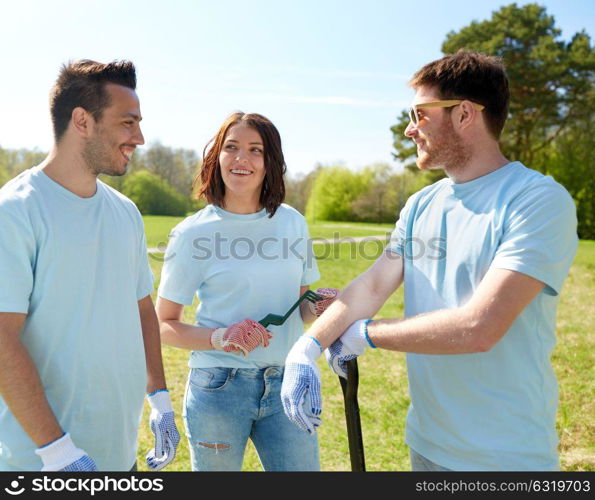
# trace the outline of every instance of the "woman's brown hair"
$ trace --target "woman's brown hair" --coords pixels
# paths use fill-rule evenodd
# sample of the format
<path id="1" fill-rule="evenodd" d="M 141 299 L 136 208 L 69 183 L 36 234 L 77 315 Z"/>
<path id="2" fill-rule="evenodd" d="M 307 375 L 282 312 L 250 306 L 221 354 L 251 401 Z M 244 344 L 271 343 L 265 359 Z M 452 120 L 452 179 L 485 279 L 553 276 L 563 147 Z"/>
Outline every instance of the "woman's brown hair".
<path id="1" fill-rule="evenodd" d="M 282 150 L 280 134 L 272 122 L 260 114 L 237 112 L 229 116 L 222 125 L 217 133 L 206 145 L 203 152 L 203 162 L 193 182 L 193 186 L 197 191 L 197 198 L 205 197 L 209 203 L 224 208 L 225 186 L 221 174 L 219 157 L 227 133 L 230 128 L 241 123 L 252 128 L 258 132 L 263 142 L 264 155 L 265 175 L 260 195 L 260 202 L 271 218 L 285 198 L 285 187 L 283 177 L 286 171 L 286 166 Z"/>

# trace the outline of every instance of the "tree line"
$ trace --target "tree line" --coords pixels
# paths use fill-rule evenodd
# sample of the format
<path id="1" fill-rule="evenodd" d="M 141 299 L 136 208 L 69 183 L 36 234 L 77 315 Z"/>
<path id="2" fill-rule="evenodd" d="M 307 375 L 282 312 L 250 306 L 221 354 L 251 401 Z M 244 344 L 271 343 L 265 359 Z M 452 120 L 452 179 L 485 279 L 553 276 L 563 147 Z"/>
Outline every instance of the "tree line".
<path id="1" fill-rule="evenodd" d="M 522 7 L 512 4 L 493 12 L 489 20 L 476 21 L 456 32 L 450 32 L 442 46 L 442 53 L 449 54 L 463 48 L 501 57 L 506 65 L 511 87 L 511 103 L 509 117 L 501 138 L 501 147 L 506 156 L 552 177 L 566 187 L 576 203 L 579 223 L 578 232 L 582 239 L 595 239 L 595 120 L 595 50 L 586 31 L 575 33 L 568 42 L 560 39 L 561 33 L 545 8 L 533 3 Z M 395 172 L 388 164 L 376 164 L 353 170 L 341 165 L 319 165 L 310 173 L 287 177 L 287 202 L 311 220 L 394 222 L 408 197 L 418 190 L 442 177 L 442 171 L 420 172 L 415 165 L 416 145 L 403 134 L 409 120 L 407 110 L 402 110 L 391 130 L 394 138 L 393 156 L 405 167 L 403 172 Z M 201 160 L 195 150 L 170 148 L 157 142 L 134 153 L 127 176 L 102 179 L 130 197 L 144 214 L 183 215 L 205 205 L 192 198 L 192 180 Z M 47 154 L 36 150 L 9 150 L 0 148 L 0 186 L 23 170 L 40 162 Z"/>

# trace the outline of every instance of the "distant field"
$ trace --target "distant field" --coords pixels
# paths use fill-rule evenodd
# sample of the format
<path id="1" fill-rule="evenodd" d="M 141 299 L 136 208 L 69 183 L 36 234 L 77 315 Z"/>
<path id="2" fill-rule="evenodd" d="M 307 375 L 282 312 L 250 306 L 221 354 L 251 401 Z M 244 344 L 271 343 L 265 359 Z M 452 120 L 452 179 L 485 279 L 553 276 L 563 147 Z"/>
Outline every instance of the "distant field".
<path id="1" fill-rule="evenodd" d="M 145 227 L 145 231 L 147 242 L 147 246 L 150 248 L 160 248 L 167 244 L 169 231 L 185 218 L 183 217 L 159 216 L 145 215 L 143 219 Z"/>
<path id="2" fill-rule="evenodd" d="M 309 225 L 310 233 L 310 237 L 314 239 L 320 238 L 329 239 L 334 239 L 342 237 L 351 237 L 366 236 L 378 234 L 390 233 L 394 228 L 394 224 L 371 224 L 352 222 L 334 222 L 319 221 Z M 183 217 L 159 216 L 153 216 L 149 215 L 143 217 L 148 248 L 159 248 L 163 249 L 167 243 L 170 230 L 177 224 L 185 218 Z"/>
<path id="3" fill-rule="evenodd" d="M 595 430 L 593 425 L 595 382 L 593 375 L 595 340 L 593 329 L 595 322 L 595 241 L 580 241 L 578 254 L 563 290 L 558 315 L 558 343 L 553 356 L 554 367 L 559 379 L 561 401 L 557 421 L 563 470 L 595 470 Z M 409 470 L 408 450 L 404 443 L 404 423 L 409 400 L 404 354 L 377 350 L 360 357 L 360 404 L 367 468 L 372 471 Z M 319 430 L 322 468 L 328 471 L 350 470 L 350 466 L 341 391 L 337 377 L 329 369 L 321 357 L 319 364 L 322 377 L 324 402 L 323 423 Z M 375 242 L 364 243 L 367 258 L 355 258 L 354 244 L 335 245 L 319 262 L 322 279 L 312 287 L 329 286 L 341 288 L 370 265 L 380 248 Z M 188 352 L 164 346 L 164 362 L 176 412 L 177 423 L 182 435 L 184 431 L 181 415 L 182 401 L 186 379 Z M 333 238 L 333 231 L 339 231 L 341 237 L 377 234 L 392 230 L 392 225 L 337 223 L 318 223 L 309 229 L 313 237 Z M 180 218 L 161 218 L 145 217 L 148 241 L 159 242 Z M 140 442 L 138 459 L 140 470 L 146 470 L 144 455 L 152 445 L 150 431 L 147 425 L 148 411 L 146 407 L 139 435 Z M 387 302 L 376 317 L 400 317 L 403 313 L 403 294 L 401 288 Z M 167 470 L 191 470 L 187 442 L 183 437 L 177 459 Z M 261 469 L 255 450 L 249 445 L 243 469 L 253 471 Z M 161 266 L 158 256 L 154 256 L 149 260 L 158 282 Z M 195 304 L 185 309 L 184 321 L 193 322 L 197 300 Z"/>

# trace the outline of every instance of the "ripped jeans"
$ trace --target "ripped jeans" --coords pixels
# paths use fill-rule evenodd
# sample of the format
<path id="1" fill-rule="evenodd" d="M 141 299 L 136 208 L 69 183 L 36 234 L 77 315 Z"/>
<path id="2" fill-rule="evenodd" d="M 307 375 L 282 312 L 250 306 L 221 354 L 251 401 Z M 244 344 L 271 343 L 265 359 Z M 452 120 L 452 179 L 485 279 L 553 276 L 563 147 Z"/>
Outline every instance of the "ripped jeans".
<path id="1" fill-rule="evenodd" d="M 184 421 L 191 454 L 192 469 L 196 471 L 240 471 L 248 438 L 252 440 L 265 471 L 316 471 L 320 470 L 317 434 L 309 435 L 290 422 L 283 411 L 280 394 L 284 367 L 275 366 L 264 369 L 196 368 L 190 370 L 184 400 Z"/>

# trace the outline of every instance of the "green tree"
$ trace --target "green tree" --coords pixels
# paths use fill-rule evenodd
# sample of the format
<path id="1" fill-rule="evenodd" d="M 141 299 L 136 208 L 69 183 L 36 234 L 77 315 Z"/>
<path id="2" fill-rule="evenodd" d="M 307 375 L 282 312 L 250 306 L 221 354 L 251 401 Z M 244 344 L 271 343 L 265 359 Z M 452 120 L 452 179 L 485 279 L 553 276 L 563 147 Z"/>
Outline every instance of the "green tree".
<path id="1" fill-rule="evenodd" d="M 137 206 L 140 212 L 144 215 L 148 214 L 155 215 L 172 215 L 179 216 L 186 215 L 189 207 L 189 200 L 170 186 L 169 184 L 154 174 L 145 170 L 140 170 L 131 174 L 124 180 L 122 188 L 122 193 L 131 199 Z"/>
<path id="2" fill-rule="evenodd" d="M 285 202 L 303 214 L 306 212 L 306 206 L 311 194 L 316 177 L 322 167 L 318 165 L 315 169 L 306 174 L 301 173 L 294 176 L 286 176 L 285 181 L 286 193 Z"/>
<path id="3" fill-rule="evenodd" d="M 314 182 L 313 188 L 306 207 L 306 217 L 309 221 L 322 220 L 345 221 L 356 220 L 352 208 L 352 203 L 364 192 L 368 189 L 369 175 L 354 172 L 345 167 L 337 166 L 321 168 Z"/>
<path id="4" fill-rule="evenodd" d="M 367 181 L 367 189 L 358 196 L 352 203 L 352 210 L 358 221 L 369 222 L 377 222 L 394 221 L 398 202 L 398 197 L 394 194 L 393 186 L 390 182 L 392 173 L 391 168 L 388 164 L 379 163 L 374 165 L 366 167 L 363 172 L 363 176 Z"/>

